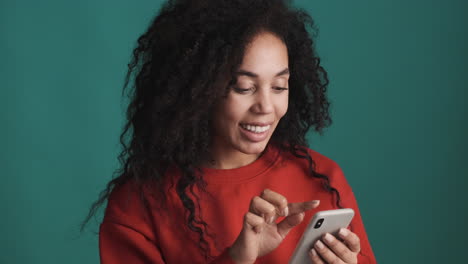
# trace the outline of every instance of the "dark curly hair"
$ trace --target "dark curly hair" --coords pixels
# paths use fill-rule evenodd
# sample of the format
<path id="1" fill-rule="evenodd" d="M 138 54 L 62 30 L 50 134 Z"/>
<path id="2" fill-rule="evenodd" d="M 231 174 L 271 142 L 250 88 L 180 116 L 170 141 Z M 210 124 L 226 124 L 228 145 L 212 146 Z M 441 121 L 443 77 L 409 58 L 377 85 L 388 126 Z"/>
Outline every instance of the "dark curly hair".
<path id="1" fill-rule="evenodd" d="M 317 31 L 312 19 L 304 10 L 291 8 L 289 1 L 277 0 L 175 0 L 166 2 L 145 33 L 140 36 L 126 75 L 122 95 L 124 96 L 129 83 L 133 84 L 127 94 L 130 99 L 127 111 L 127 120 L 120 138 L 123 149 L 119 156 L 121 167 L 115 172 L 114 177 L 100 194 L 99 199 L 92 205 L 88 215 L 81 225 L 81 232 L 95 212 L 107 200 L 113 188 L 133 179 L 140 188 L 153 184 L 159 187 L 153 193 L 164 194 L 163 185 L 171 175 L 165 173 L 169 166 L 175 166 L 181 170 L 181 177 L 175 185 L 176 191 L 186 210 L 186 219 L 188 227 L 199 235 L 200 246 L 208 260 L 211 256 L 205 234 L 209 236 L 208 225 L 203 221 L 193 188 L 195 186 L 205 191 L 205 183 L 199 169 L 209 156 L 209 148 L 212 137 L 210 126 L 214 105 L 228 93 L 235 81 L 234 73 L 241 64 L 246 45 L 260 32 L 271 32 L 280 38 L 287 46 L 290 73 L 289 86 L 289 107 L 270 140 L 281 149 L 308 161 L 310 176 L 322 179 L 324 188 L 335 195 L 337 205 L 341 208 L 339 192 L 330 185 L 329 177 L 315 172 L 315 164 L 307 150 L 306 133 L 311 127 L 322 135 L 324 128 L 330 125 L 329 104 L 326 95 L 328 79 L 314 48 L 313 33 Z M 143 204 L 149 206 L 146 198 L 140 191 Z M 161 200 L 163 205 L 165 195 L 158 195 Z"/>

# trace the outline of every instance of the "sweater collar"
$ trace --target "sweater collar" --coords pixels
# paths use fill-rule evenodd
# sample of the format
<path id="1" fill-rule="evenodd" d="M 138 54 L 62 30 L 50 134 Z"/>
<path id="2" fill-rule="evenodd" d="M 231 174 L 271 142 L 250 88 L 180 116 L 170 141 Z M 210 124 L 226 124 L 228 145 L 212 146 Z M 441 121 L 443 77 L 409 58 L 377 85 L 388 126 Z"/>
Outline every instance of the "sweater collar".
<path id="1" fill-rule="evenodd" d="M 262 174 L 272 167 L 279 158 L 279 152 L 277 148 L 272 144 L 268 144 L 264 151 L 257 160 L 247 165 L 238 168 L 230 169 L 216 169 L 203 167 L 202 171 L 204 179 L 208 184 L 214 184 L 219 183 L 232 184 L 244 182 L 249 181 Z"/>

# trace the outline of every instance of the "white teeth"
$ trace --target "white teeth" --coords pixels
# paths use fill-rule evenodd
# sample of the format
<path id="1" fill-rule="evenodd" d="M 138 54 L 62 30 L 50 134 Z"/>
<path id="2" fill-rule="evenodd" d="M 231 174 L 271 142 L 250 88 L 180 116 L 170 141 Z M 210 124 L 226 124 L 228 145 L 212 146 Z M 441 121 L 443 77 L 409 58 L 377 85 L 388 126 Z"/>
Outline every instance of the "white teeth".
<path id="1" fill-rule="evenodd" d="M 266 131 L 270 128 L 270 125 L 264 126 L 260 126 L 244 125 L 240 125 L 247 130 L 248 130 L 255 133 L 262 133 Z"/>

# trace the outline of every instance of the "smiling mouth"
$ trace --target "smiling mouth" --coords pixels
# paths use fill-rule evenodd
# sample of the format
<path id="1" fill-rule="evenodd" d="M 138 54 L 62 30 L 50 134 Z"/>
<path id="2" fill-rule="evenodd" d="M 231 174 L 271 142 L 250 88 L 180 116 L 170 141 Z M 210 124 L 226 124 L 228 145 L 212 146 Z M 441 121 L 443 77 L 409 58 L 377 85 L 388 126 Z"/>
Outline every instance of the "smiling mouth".
<path id="1" fill-rule="evenodd" d="M 260 126 L 244 124 L 240 124 L 240 126 L 246 130 L 247 130 L 254 133 L 262 133 L 270 129 L 271 125 Z"/>

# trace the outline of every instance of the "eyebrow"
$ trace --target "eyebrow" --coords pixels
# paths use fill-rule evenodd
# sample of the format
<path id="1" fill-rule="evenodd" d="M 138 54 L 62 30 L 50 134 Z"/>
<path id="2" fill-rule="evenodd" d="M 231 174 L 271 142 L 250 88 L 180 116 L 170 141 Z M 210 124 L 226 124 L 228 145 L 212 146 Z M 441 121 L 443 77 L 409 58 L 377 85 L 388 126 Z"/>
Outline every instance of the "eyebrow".
<path id="1" fill-rule="evenodd" d="M 255 78 L 258 78 L 258 74 L 244 70 L 239 70 L 235 73 L 237 76 L 241 75 L 241 76 L 243 75 Z M 283 75 L 289 74 L 289 68 L 285 68 L 285 69 L 277 73 L 275 76 L 276 77 Z"/>

